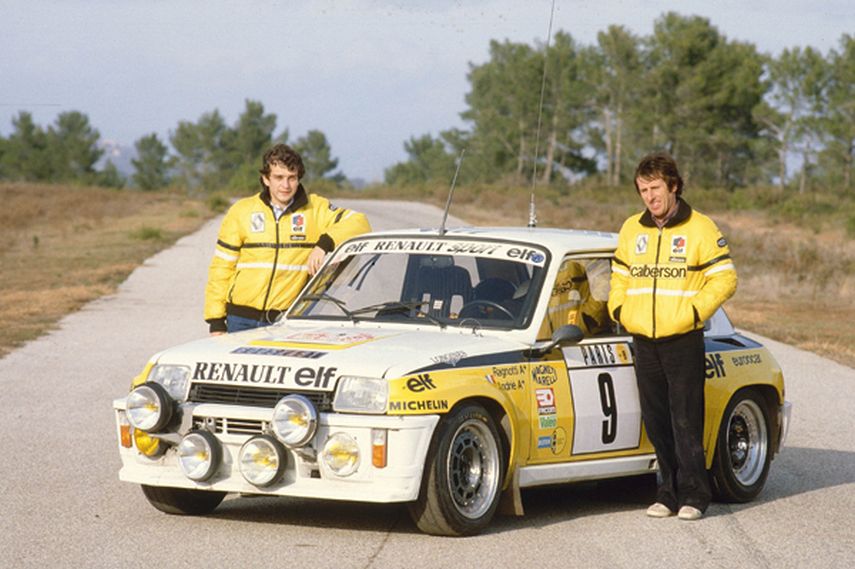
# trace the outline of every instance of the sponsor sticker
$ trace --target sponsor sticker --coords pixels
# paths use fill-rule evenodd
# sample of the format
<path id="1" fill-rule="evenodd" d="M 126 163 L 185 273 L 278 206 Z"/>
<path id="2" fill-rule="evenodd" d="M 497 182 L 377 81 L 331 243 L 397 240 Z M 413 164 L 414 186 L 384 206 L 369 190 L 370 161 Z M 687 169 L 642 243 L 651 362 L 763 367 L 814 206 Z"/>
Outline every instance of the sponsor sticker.
<path id="1" fill-rule="evenodd" d="M 681 256 L 685 255 L 686 251 L 686 237 L 681 235 L 677 235 L 672 237 L 671 244 L 671 256 Z"/>
<path id="2" fill-rule="evenodd" d="M 637 236 L 635 246 L 635 254 L 644 254 L 647 252 L 648 240 L 649 239 L 647 234 L 641 234 Z"/>
<path id="3" fill-rule="evenodd" d="M 727 241 L 724 237 L 720 237 L 717 241 L 718 248 L 719 247 L 723 247 L 727 246 Z"/>
<path id="4" fill-rule="evenodd" d="M 726 377 L 726 373 L 723 359 L 720 353 L 706 354 L 705 365 L 705 379 L 721 378 Z"/>
<path id="5" fill-rule="evenodd" d="M 554 429 L 557 427 L 557 419 L 556 415 L 540 415 L 539 418 L 539 429 L 543 430 Z"/>
<path id="6" fill-rule="evenodd" d="M 301 213 L 296 213 L 291 216 L 291 229 L 292 233 L 305 233 L 306 229 L 305 222 L 305 215 Z"/>
<path id="7" fill-rule="evenodd" d="M 328 353 L 326 352 L 307 350 L 263 347 L 247 346 L 242 346 L 230 352 L 235 354 L 258 355 L 276 356 L 315 359 L 322 357 Z"/>
<path id="8" fill-rule="evenodd" d="M 459 361 L 467 356 L 467 353 L 463 351 L 456 351 L 434 356 L 430 358 L 434 363 L 439 364 L 446 363 L 452 366 L 456 366 Z"/>
<path id="9" fill-rule="evenodd" d="M 552 451 L 555 455 L 561 454 L 565 448 L 566 442 L 567 437 L 566 432 L 562 427 L 557 427 L 550 438 L 550 447 Z"/>
<path id="10" fill-rule="evenodd" d="M 532 380 L 539 385 L 546 386 L 553 385 L 557 380 L 557 374 L 553 366 L 541 364 L 532 367 Z"/>
<path id="11" fill-rule="evenodd" d="M 263 212 L 254 212 L 250 214 L 250 231 L 254 233 L 259 233 L 264 232 L 265 228 L 265 220 Z"/>
<path id="12" fill-rule="evenodd" d="M 537 447 L 540 449 L 552 448 L 552 436 L 547 435 L 545 436 L 538 436 L 538 442 Z"/>
<path id="13" fill-rule="evenodd" d="M 734 366 L 756 365 L 762 363 L 762 359 L 760 354 L 754 353 L 756 354 L 750 354 L 730 357 Z"/>
<path id="14" fill-rule="evenodd" d="M 428 390 L 432 390 L 436 387 L 432 379 L 429 374 L 423 374 L 409 379 L 406 383 L 406 387 L 410 392 L 419 393 Z"/>
<path id="15" fill-rule="evenodd" d="M 423 401 L 389 401 L 389 411 L 410 411 L 414 412 L 429 411 L 447 411 L 449 408 L 449 402 L 446 400 L 427 400 Z"/>

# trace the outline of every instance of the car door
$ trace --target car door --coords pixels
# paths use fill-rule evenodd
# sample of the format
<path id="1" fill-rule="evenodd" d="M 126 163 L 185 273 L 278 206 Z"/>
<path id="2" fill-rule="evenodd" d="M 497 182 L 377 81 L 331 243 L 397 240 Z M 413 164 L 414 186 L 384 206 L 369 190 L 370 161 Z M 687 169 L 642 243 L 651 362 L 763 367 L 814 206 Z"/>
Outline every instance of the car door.
<path id="1" fill-rule="evenodd" d="M 617 331 L 608 317 L 606 305 L 610 272 L 609 259 L 605 256 L 568 257 L 563 260 L 552 289 L 548 311 L 539 336 L 548 338 L 553 330 L 565 324 L 572 324 L 581 328 L 586 336 L 579 344 L 560 347 L 545 356 L 541 362 L 533 364 L 532 441 L 531 463 L 590 459 L 652 452 L 652 448 L 643 436 L 640 407 L 634 372 L 631 338 Z M 543 421 L 544 417 L 555 416 L 553 421 Z"/>

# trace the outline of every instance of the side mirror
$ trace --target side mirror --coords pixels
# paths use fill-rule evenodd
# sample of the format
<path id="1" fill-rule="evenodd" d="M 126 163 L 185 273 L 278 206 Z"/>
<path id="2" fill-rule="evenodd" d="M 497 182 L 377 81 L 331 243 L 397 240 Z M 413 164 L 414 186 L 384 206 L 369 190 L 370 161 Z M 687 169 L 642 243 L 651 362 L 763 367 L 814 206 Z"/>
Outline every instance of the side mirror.
<path id="1" fill-rule="evenodd" d="M 547 353 L 560 344 L 576 344 L 584 338 L 584 333 L 578 326 L 572 325 L 563 325 L 554 331 L 550 341 L 536 344 L 527 350 L 524 355 L 528 357 L 540 357 Z"/>

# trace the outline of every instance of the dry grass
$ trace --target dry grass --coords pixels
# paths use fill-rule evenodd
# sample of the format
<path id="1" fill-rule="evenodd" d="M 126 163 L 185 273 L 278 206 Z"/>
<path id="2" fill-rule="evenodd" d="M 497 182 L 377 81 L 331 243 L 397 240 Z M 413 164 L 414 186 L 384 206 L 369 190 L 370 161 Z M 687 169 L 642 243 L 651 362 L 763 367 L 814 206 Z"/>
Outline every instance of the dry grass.
<path id="1" fill-rule="evenodd" d="M 143 193 L 90 188 L 0 184 L 0 238 L 5 245 L 0 251 L 0 355 L 49 329 L 64 315 L 95 298 L 111 292 L 144 259 L 200 226 L 212 213 L 205 204 L 176 195 Z M 728 310 L 737 326 L 823 355 L 855 367 L 855 243 L 841 228 L 813 230 L 779 221 L 769 214 L 704 210 L 714 218 L 730 240 L 740 279 L 736 296 L 728 302 Z M 564 196 L 549 188 L 537 188 L 538 225 L 616 231 L 625 218 L 642 207 L 625 188 L 614 190 L 583 186 Z M 529 188 L 475 186 L 457 189 L 451 213 L 476 225 L 523 225 L 528 221 Z M 372 188 L 363 192 L 336 192 L 324 187 L 322 195 L 408 199 L 429 202 L 444 208 L 448 187 L 441 185 L 407 189 Z"/>
<path id="2" fill-rule="evenodd" d="M 0 356 L 26 341 L 36 338 L 55 325 L 58 320 L 91 300 L 110 293 L 144 260 L 156 252 L 172 244 L 179 237 L 195 230 L 211 213 L 206 205 L 176 194 L 121 191 L 99 188 L 20 184 L 0 184 L 0 240 L 4 245 L 0 252 Z"/>

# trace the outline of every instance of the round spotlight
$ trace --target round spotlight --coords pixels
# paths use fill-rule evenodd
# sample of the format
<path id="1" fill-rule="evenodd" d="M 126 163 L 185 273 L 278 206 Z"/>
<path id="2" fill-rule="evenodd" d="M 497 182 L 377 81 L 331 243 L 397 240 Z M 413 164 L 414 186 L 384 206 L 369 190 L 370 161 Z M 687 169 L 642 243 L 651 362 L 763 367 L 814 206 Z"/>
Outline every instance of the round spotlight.
<path id="1" fill-rule="evenodd" d="M 157 432 L 164 428 L 172 419 L 174 408 L 174 403 L 163 386 L 156 383 L 148 382 L 133 389 L 126 398 L 126 411 L 129 422 L 135 428 L 147 432 Z"/>
<path id="2" fill-rule="evenodd" d="M 274 434 L 287 448 L 295 448 L 304 446 L 311 440 L 317 430 L 318 416 L 315 407 L 306 397 L 299 395 L 289 395 L 280 400 L 274 408 L 272 423 Z"/>
<path id="3" fill-rule="evenodd" d="M 244 478 L 250 483 L 258 487 L 266 487 L 280 479 L 285 470 L 287 461 L 287 452 L 281 443 L 270 435 L 259 435 L 248 440 L 241 448 L 239 454 L 239 469 Z"/>
<path id="4" fill-rule="evenodd" d="M 360 454 L 358 445 L 355 439 L 351 436 L 345 433 L 334 433 L 325 443 L 322 453 L 324 464 L 335 474 L 342 477 L 347 477 L 354 473 L 358 468 L 360 461 Z"/>
<path id="5" fill-rule="evenodd" d="M 184 436 L 177 448 L 178 461 L 181 469 L 186 476 L 192 480 L 199 482 L 207 481 L 216 473 L 222 461 L 223 451 L 217 438 L 211 432 L 200 430 L 192 430 Z"/>

